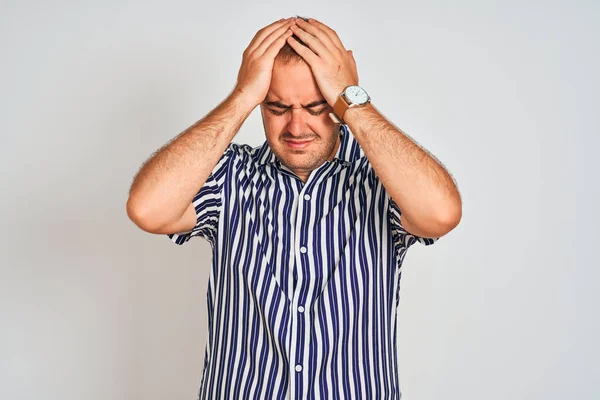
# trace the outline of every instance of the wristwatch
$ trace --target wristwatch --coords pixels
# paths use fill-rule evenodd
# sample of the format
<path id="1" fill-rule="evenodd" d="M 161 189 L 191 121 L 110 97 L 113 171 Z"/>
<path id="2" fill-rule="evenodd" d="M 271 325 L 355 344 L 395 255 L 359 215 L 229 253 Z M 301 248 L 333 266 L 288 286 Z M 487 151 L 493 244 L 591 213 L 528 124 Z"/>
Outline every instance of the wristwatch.
<path id="1" fill-rule="evenodd" d="M 363 88 L 357 85 L 348 85 L 339 96 L 334 106 L 334 113 L 329 114 L 334 123 L 344 123 L 343 119 L 346 111 L 350 108 L 355 107 L 360 107 L 364 106 L 371 101 L 371 98 Z"/>

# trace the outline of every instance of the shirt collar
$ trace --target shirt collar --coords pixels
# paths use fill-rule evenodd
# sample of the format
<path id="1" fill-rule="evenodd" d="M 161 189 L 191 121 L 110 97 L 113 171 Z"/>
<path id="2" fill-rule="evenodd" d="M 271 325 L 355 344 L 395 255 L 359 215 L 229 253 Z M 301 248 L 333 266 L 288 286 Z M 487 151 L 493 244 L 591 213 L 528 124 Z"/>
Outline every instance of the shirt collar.
<path id="1" fill-rule="evenodd" d="M 352 163 L 365 156 L 364 152 L 349 129 L 347 125 L 343 124 L 339 124 L 339 132 L 341 140 L 340 144 L 334 158 L 338 160 L 343 164 L 348 163 Z M 266 140 L 257 153 L 259 165 L 275 164 L 279 165 L 280 163 L 275 154 L 271 149 Z"/>

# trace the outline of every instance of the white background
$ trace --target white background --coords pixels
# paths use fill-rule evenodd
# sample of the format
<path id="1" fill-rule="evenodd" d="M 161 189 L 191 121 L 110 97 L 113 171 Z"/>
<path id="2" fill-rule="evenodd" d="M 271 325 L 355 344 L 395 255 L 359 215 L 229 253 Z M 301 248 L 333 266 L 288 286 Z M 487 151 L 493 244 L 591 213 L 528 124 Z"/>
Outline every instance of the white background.
<path id="1" fill-rule="evenodd" d="M 139 2 L 107 0 L 100 2 L 2 1 L 0 12 L 0 163 L 2 237 L 0 243 L 0 399 L 195 399 L 198 392 L 206 338 L 206 289 L 211 257 L 209 243 L 197 238 L 179 247 L 166 236 L 144 233 L 128 219 L 125 207 L 130 184 L 140 165 L 159 147 L 212 110 L 233 89 L 244 50 L 258 29 L 277 19 L 298 14 L 317 18 L 335 29 L 346 47 L 354 51 L 361 83 L 382 113 L 442 161 L 458 182 L 464 206 L 461 225 L 433 246 L 414 245 L 404 261 L 399 316 L 398 358 L 403 399 L 597 399 L 600 354 L 598 317 L 600 264 L 595 256 L 598 238 L 599 104 L 599 3 L 594 1 L 401 1 L 205 2 Z M 266 139 L 257 108 L 233 140 L 258 146 Z"/>

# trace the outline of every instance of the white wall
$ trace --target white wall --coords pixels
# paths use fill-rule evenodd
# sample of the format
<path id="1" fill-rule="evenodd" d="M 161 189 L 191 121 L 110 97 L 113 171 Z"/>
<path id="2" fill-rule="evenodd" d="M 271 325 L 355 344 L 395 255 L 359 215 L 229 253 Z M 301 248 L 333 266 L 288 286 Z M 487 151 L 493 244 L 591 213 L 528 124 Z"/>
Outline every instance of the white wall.
<path id="1" fill-rule="evenodd" d="M 2 239 L 0 243 L 0 399 L 194 399 L 199 384 L 206 336 L 206 292 L 210 254 L 208 243 L 196 238 L 180 248 L 165 237 L 139 231 L 124 212 L 129 186 L 138 168 L 150 154 L 215 107 L 234 86 L 243 51 L 259 28 L 278 18 L 298 14 L 318 18 L 336 30 L 347 48 L 354 51 L 360 79 L 380 111 L 442 161 L 458 181 L 464 204 L 462 224 L 432 247 L 414 245 L 405 260 L 399 311 L 399 359 L 402 389 L 405 399 L 597 399 L 600 391 L 592 380 L 599 376 L 598 282 L 600 275 L 595 251 L 598 239 L 598 93 L 600 5 L 592 1 L 479 1 L 341 2 L 305 1 L 301 3 L 162 2 L 140 3 L 107 0 L 103 2 L 2 2 L 0 10 L 0 163 Z M 259 113 L 256 109 L 234 140 L 258 146 L 265 140 Z"/>

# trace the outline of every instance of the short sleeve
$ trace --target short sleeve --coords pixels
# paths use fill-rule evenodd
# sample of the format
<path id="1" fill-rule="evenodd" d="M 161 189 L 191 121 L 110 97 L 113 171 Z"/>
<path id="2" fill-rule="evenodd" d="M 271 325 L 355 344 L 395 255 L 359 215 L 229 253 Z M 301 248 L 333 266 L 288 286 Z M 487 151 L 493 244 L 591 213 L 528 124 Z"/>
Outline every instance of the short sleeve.
<path id="1" fill-rule="evenodd" d="M 223 205 L 222 198 L 224 183 L 230 174 L 228 172 L 233 161 L 235 152 L 236 144 L 231 143 L 221 157 L 204 184 L 192 200 L 196 213 L 196 225 L 191 231 L 168 234 L 167 235 L 172 241 L 179 245 L 185 244 L 193 237 L 198 236 L 208 240 L 213 246 L 216 240 L 219 218 Z"/>
<path id="2" fill-rule="evenodd" d="M 401 210 L 392 198 L 388 194 L 388 215 L 392 231 L 393 238 L 395 246 L 399 249 L 403 248 L 408 249 L 413 244 L 417 242 L 417 241 L 426 246 L 432 245 L 440 239 L 438 238 L 427 238 L 414 235 L 408 232 L 402 227 L 400 218 L 401 214 Z"/>

